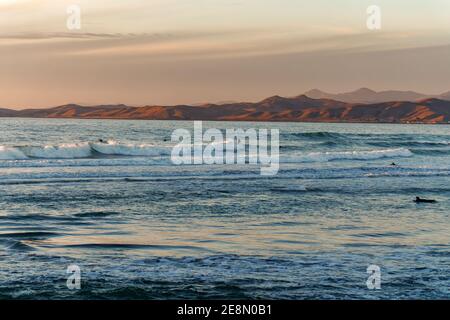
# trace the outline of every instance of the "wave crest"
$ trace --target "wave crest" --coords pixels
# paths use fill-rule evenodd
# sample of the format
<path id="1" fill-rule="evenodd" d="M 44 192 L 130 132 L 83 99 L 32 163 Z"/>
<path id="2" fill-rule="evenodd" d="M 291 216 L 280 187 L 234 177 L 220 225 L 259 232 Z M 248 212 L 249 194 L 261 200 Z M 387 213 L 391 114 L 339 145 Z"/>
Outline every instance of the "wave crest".
<path id="1" fill-rule="evenodd" d="M 20 160 L 27 159 L 27 157 L 23 152 L 16 148 L 10 147 L 0 146 L 0 160 Z"/>
<path id="2" fill-rule="evenodd" d="M 282 158 L 282 162 L 290 163 L 313 162 L 326 162 L 338 160 L 374 160 L 384 158 L 405 157 L 409 157 L 414 154 L 408 149 L 402 148 L 397 149 L 370 150 L 364 151 L 353 151 L 331 152 L 318 152 L 301 155 L 288 156 L 283 159 Z"/>
<path id="3" fill-rule="evenodd" d="M 155 145 L 141 144 L 122 144 L 115 141 L 109 141 L 106 143 L 91 143 L 90 145 L 93 150 L 99 153 L 107 155 L 113 155 L 136 156 L 157 156 L 170 154 L 168 148 L 153 146 Z"/>
<path id="4" fill-rule="evenodd" d="M 89 158 L 114 155 L 121 156 L 158 156 L 170 154 L 170 150 L 166 147 L 159 147 L 151 145 L 141 144 L 126 144 L 113 141 L 109 141 L 105 143 L 95 143 L 91 142 L 67 144 L 63 144 L 54 146 L 50 145 L 42 146 L 24 146 L 14 147 L 0 146 L 0 160 L 13 160 L 42 159 L 74 159 Z"/>
<path id="5" fill-rule="evenodd" d="M 20 150 L 28 157 L 34 158 L 53 159 L 67 159 L 86 158 L 92 156 L 91 148 L 89 143 L 78 143 L 74 144 L 64 144 L 57 146 L 30 147 L 21 147 Z"/>

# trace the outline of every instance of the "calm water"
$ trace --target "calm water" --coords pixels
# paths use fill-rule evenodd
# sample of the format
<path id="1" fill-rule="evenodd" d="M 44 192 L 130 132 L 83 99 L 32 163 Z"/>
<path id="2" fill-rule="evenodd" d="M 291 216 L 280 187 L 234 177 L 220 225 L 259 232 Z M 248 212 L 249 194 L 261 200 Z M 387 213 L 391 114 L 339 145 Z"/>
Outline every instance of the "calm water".
<path id="1" fill-rule="evenodd" d="M 281 166 L 278 176 L 261 177 L 257 166 L 173 166 L 169 160 L 172 130 L 182 127 L 192 129 L 192 122 L 0 119 L 0 298 L 138 299 L 193 298 L 374 299 L 449 299 L 450 292 L 450 127 L 417 125 L 219 123 L 204 123 L 204 127 L 279 128 L 281 136 Z M 71 263 L 80 266 L 82 274 L 82 290 L 72 291 L 66 287 L 66 269 Z M 370 264 L 380 265 L 382 275 L 382 289 L 375 291 L 367 290 L 367 269 Z M 439 203 L 417 205 L 412 201 L 416 195 L 436 199 Z M 100 138 L 108 140 L 108 145 L 94 144 Z"/>

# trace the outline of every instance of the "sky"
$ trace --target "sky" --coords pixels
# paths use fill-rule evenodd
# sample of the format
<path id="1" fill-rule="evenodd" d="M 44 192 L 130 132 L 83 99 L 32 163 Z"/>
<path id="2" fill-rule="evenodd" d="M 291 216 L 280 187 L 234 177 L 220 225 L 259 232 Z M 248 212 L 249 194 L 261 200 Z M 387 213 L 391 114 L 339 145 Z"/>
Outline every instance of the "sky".
<path id="1" fill-rule="evenodd" d="M 437 94 L 450 90 L 450 1 L 446 0 L 157 0 L 0 0 L 0 107 L 21 109 L 58 106 L 67 103 L 92 104 L 165 105 L 233 101 L 258 101 L 271 95 L 294 96 L 314 88 L 332 92 L 350 91 L 359 88 L 413 90 L 429 94 Z M 369 30 L 366 23 L 369 16 L 366 8 L 376 4 L 381 10 L 381 29 Z M 76 4 L 80 9 L 80 29 L 69 29 L 66 21 L 72 17 L 66 8 Z"/>

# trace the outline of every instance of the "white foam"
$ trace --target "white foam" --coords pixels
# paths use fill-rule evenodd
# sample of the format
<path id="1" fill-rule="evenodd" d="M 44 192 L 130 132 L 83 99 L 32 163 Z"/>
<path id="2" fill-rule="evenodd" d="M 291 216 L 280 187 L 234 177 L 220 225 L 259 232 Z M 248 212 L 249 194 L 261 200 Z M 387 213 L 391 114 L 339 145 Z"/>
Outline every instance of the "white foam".
<path id="1" fill-rule="evenodd" d="M 119 143 L 115 141 L 109 141 L 106 143 L 90 143 L 92 149 L 102 154 L 109 155 L 139 156 L 153 156 L 166 155 L 170 154 L 170 150 L 168 148 L 153 146 L 155 145 L 141 144 L 127 144 Z"/>
<path id="2" fill-rule="evenodd" d="M 418 140 L 420 141 L 416 141 L 420 144 L 424 144 L 439 145 L 450 145 L 450 141 L 446 140 L 436 141 L 422 140 Z"/>
<path id="3" fill-rule="evenodd" d="M 17 160 L 38 159 L 81 159 L 94 157 L 96 153 L 107 155 L 140 156 L 146 157 L 170 155 L 170 147 L 161 147 L 145 144 L 132 144 L 120 143 L 113 141 L 109 141 L 106 143 L 76 143 L 56 145 L 34 146 L 24 146 L 14 147 L 0 146 L 0 160 Z"/>
<path id="4" fill-rule="evenodd" d="M 91 148 L 89 143 L 76 143 L 74 144 L 62 144 L 58 146 L 29 147 L 21 147 L 21 149 L 28 157 L 48 159 L 67 159 L 86 158 L 92 156 Z"/>
<path id="5" fill-rule="evenodd" d="M 315 162 L 325 162 L 337 160 L 374 160 L 383 158 L 402 157 L 409 157 L 414 154 L 409 150 L 404 148 L 399 148 L 397 149 L 369 150 L 367 151 L 354 151 L 332 152 L 319 152 L 306 154 L 302 154 L 284 157 L 281 160 L 281 162 L 290 163 Z"/>
<path id="6" fill-rule="evenodd" d="M 12 147 L 10 147 L 0 146 L 0 160 L 22 160 L 27 159 L 27 156 L 20 150 L 16 148 Z"/>
<path id="7" fill-rule="evenodd" d="M 81 159 L 94 157 L 96 153 L 106 155 L 131 156 L 149 157 L 166 156 L 170 155 L 172 149 L 168 146 L 157 146 L 149 144 L 141 144 L 121 143 L 114 141 L 109 141 L 106 143 L 81 143 L 63 144 L 54 146 L 50 145 L 44 146 L 30 146 L 14 147 L 0 146 L 0 160 L 26 160 L 31 158 L 36 159 Z M 286 163 L 325 162 L 336 160 L 371 160 L 383 158 L 400 157 L 409 157 L 413 155 L 411 151 L 405 148 L 399 148 L 397 149 L 365 150 L 353 151 L 329 152 L 302 153 L 291 155 L 282 156 L 279 162 Z M 251 159 L 256 160 L 256 155 L 250 155 Z"/>

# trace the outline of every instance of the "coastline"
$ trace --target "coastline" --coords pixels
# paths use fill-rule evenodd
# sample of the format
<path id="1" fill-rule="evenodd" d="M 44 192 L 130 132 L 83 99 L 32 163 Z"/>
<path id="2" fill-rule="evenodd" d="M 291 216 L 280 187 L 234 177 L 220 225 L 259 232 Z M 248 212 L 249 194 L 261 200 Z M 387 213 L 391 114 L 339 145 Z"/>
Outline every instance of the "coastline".
<path id="1" fill-rule="evenodd" d="M 258 102 L 240 102 L 225 104 L 205 104 L 200 106 L 184 105 L 160 106 L 150 105 L 137 107 L 122 104 L 108 105 L 96 105 L 86 106 L 74 104 L 68 104 L 50 108 L 14 110 L 5 108 L 0 109 L 0 117 L 47 118 L 105 119 L 124 120 L 219 121 L 230 121 L 271 122 L 350 123 L 387 123 L 446 124 L 450 123 L 450 101 L 432 98 L 414 102 L 408 101 L 392 101 L 368 104 L 360 103 L 351 103 L 328 99 L 316 99 L 303 95 L 289 98 L 274 96 Z"/>
<path id="2" fill-rule="evenodd" d="M 450 122 L 401 122 L 395 121 L 391 122 L 385 121 L 349 121 L 345 120 L 339 121 L 329 121 L 297 120 L 299 121 L 289 120 L 253 120 L 231 119 L 225 119 L 221 120 L 213 119 L 174 119 L 170 118 L 164 119 L 155 119 L 133 118 L 123 118 L 101 117 L 42 117 L 20 116 L 0 116 L 0 119 L 43 119 L 66 120 L 100 120 L 141 121 L 175 121 L 179 122 L 186 121 L 196 121 L 219 122 L 232 122 L 249 123 L 253 122 L 264 123 L 264 122 L 271 123 L 319 123 L 342 124 L 384 124 L 415 125 L 449 125 Z"/>

